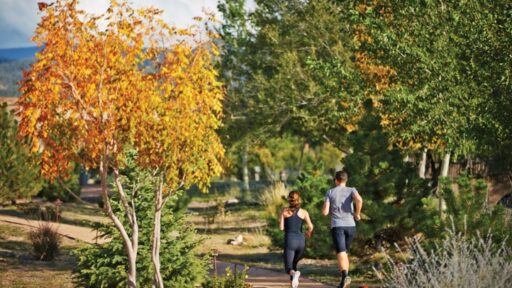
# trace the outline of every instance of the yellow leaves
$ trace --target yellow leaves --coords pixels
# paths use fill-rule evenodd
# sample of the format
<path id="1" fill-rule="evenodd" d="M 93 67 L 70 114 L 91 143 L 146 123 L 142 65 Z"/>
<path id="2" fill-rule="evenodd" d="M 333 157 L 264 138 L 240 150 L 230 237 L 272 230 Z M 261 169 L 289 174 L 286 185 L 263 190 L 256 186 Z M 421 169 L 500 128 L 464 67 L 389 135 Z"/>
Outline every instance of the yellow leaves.
<path id="1" fill-rule="evenodd" d="M 356 130 L 357 126 L 352 124 L 347 124 L 346 126 L 345 124 L 345 129 L 349 132 L 351 132 L 355 130 Z"/>
<path id="2" fill-rule="evenodd" d="M 383 115 L 382 117 L 381 115 L 381 119 L 380 124 L 384 127 L 388 126 L 391 122 L 388 116 L 387 115 Z"/>

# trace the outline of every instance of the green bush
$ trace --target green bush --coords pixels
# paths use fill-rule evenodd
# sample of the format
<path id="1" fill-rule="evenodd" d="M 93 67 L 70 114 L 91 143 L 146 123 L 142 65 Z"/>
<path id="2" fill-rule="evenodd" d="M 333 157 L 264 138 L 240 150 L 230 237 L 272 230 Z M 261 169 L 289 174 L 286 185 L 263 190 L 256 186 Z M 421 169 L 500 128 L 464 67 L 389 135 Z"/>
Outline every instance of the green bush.
<path id="1" fill-rule="evenodd" d="M 30 203 L 22 204 L 18 204 L 16 205 L 17 209 L 22 210 L 24 214 L 33 219 L 39 219 L 41 212 L 41 205 L 38 203 L 28 202 Z"/>
<path id="2" fill-rule="evenodd" d="M 238 271 L 235 265 L 235 270 L 233 273 L 229 267 L 226 268 L 224 276 L 215 276 L 208 279 L 202 286 L 204 288 L 250 288 L 253 286 L 247 283 L 246 284 L 247 272 L 248 268 L 244 268 L 242 271 Z"/>
<path id="3" fill-rule="evenodd" d="M 58 206 L 54 205 L 47 205 L 41 209 L 41 214 L 40 212 L 41 218 L 39 219 L 46 221 L 51 221 L 56 222 L 60 221 L 61 213 L 60 209 Z"/>
<path id="4" fill-rule="evenodd" d="M 30 232 L 29 237 L 31 241 L 33 247 L 33 251 L 35 255 L 38 260 L 47 261 L 51 261 L 55 258 L 59 251 L 60 243 L 60 236 L 54 228 L 47 222 L 42 222 L 39 227 L 34 230 Z"/>
<path id="5" fill-rule="evenodd" d="M 207 272 L 206 266 L 208 259 L 197 255 L 196 248 L 202 243 L 202 239 L 197 237 L 195 229 L 186 222 L 185 209 L 189 200 L 182 193 L 178 193 L 167 202 L 161 220 L 161 247 L 160 252 L 161 272 L 165 287 L 192 287 L 202 282 Z M 127 259 L 120 233 L 111 225 L 102 225 L 99 229 L 100 235 L 112 238 L 110 242 L 103 244 L 91 245 L 77 250 L 73 253 L 78 257 L 78 263 L 74 272 L 75 282 L 82 287 L 117 287 L 126 286 Z M 151 287 L 153 280 L 153 265 L 151 260 L 154 207 L 154 189 L 157 179 L 136 167 L 133 159 L 129 157 L 127 166 L 121 174 L 127 176 L 124 180 L 125 191 L 132 197 L 131 192 L 134 187 L 138 186 L 136 205 L 136 212 L 139 224 L 139 240 L 137 264 L 137 285 L 141 287 Z M 115 196 L 110 200 L 114 213 L 124 222 L 128 233 L 132 234 L 119 201 Z"/>

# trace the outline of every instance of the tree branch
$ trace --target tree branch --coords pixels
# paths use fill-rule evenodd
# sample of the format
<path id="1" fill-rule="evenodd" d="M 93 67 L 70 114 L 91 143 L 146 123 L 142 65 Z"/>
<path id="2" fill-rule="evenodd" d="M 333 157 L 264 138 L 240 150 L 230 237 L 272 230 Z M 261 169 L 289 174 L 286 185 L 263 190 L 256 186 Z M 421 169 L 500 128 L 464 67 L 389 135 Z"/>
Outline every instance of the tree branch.
<path id="1" fill-rule="evenodd" d="M 96 205 L 90 203 L 83 200 L 76 194 L 64 183 L 60 177 L 56 178 L 56 179 L 60 186 L 63 188 L 70 194 L 79 202 L 85 205 L 95 209 L 100 210 L 100 208 Z"/>
<path id="2" fill-rule="evenodd" d="M 118 167 L 113 167 L 114 177 L 114 181 L 118 190 L 118 192 L 120 196 L 121 202 L 124 208 L 125 212 L 126 215 L 129 221 L 132 226 L 134 225 L 134 216 L 135 212 L 133 208 L 130 208 L 124 189 L 120 180 L 120 176 Z"/>

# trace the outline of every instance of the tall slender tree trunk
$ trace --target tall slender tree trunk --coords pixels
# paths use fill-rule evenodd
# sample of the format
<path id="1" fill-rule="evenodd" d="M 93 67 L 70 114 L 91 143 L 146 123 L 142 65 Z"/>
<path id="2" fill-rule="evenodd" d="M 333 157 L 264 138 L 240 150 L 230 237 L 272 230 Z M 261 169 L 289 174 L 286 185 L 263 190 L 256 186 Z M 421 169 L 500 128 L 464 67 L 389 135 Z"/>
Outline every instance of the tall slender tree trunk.
<path id="1" fill-rule="evenodd" d="M 449 152 L 448 152 L 446 153 L 445 154 L 442 162 L 441 171 L 440 177 L 447 177 L 448 175 L 450 162 L 450 158 L 451 156 Z"/>
<path id="2" fill-rule="evenodd" d="M 155 208 L 153 234 L 152 256 L 152 260 L 154 268 L 154 278 L 153 287 L 163 288 L 164 287 L 160 269 L 161 268 L 160 257 L 159 258 L 161 239 L 161 213 L 164 205 L 163 196 L 163 174 L 160 175 L 159 186 L 156 191 L 155 200 Z"/>
<path id="3" fill-rule="evenodd" d="M 420 162 L 419 163 L 418 171 L 419 175 L 420 178 L 425 179 L 426 168 L 427 162 L 427 149 L 423 149 Z"/>
<path id="4" fill-rule="evenodd" d="M 299 176 L 302 171 L 303 161 L 306 148 L 307 150 L 308 144 L 305 140 L 301 148 L 301 152 L 297 169 L 299 174 Z"/>
<path id="5" fill-rule="evenodd" d="M 249 195 L 250 187 L 249 179 L 248 158 L 248 148 L 249 144 L 244 142 L 243 146 L 242 157 L 242 166 L 243 186 L 243 195 L 242 193 L 243 200 L 247 200 Z"/>
<path id="6" fill-rule="evenodd" d="M 443 158 L 441 166 L 441 170 L 440 177 L 443 178 L 447 177 L 448 175 L 450 162 L 450 158 L 451 156 L 449 152 L 446 152 Z M 444 217 L 443 211 L 446 209 L 446 205 L 444 201 L 442 193 L 438 193 L 439 197 L 439 210 L 440 218 L 443 219 Z M 441 186 L 439 182 L 438 187 L 438 192 L 440 192 L 439 190 L 445 188 Z"/>
<path id="7" fill-rule="evenodd" d="M 124 226 L 117 216 L 113 213 L 108 192 L 108 158 L 105 154 L 100 162 L 101 191 L 104 203 L 104 211 L 114 224 L 116 228 L 120 233 L 124 244 L 125 250 L 128 260 L 128 276 L 127 274 L 128 281 L 127 286 L 130 288 L 134 288 L 137 286 L 136 277 L 136 266 L 138 235 L 138 226 L 134 224 L 132 216 L 136 213 L 131 214 L 126 208 L 125 203 L 123 203 L 128 218 L 130 218 L 130 224 L 132 227 L 132 238 L 131 240 Z M 121 198 L 126 199 L 123 190 L 119 191 Z M 116 175 L 116 181 L 119 185 L 118 178 Z"/>

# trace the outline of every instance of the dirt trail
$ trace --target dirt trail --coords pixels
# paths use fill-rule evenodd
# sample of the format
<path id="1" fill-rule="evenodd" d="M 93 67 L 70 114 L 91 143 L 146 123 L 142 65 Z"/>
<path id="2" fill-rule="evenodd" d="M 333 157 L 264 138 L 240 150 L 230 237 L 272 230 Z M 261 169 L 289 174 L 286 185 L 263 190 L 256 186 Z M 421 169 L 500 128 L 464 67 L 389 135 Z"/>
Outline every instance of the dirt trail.
<path id="1" fill-rule="evenodd" d="M 108 240 L 102 239 L 98 239 L 96 242 L 96 232 L 92 228 L 82 227 L 67 224 L 55 223 L 51 223 L 57 230 L 59 234 L 70 239 L 75 239 L 83 241 L 89 243 L 103 243 Z M 43 221 L 35 220 L 30 220 L 18 217 L 5 215 L 0 215 L 0 222 L 3 222 L 16 225 L 27 227 L 36 228 L 40 226 Z"/>

